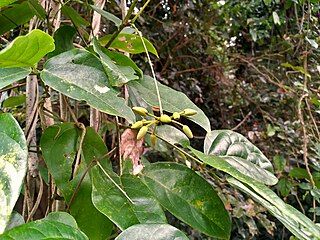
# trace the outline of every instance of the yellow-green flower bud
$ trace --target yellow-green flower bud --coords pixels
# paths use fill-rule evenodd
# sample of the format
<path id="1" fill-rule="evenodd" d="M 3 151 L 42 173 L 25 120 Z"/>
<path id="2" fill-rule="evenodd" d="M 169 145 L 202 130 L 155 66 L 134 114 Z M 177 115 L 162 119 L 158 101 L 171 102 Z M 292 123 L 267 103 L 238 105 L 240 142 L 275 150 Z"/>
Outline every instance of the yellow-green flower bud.
<path id="1" fill-rule="evenodd" d="M 148 112 L 148 110 L 142 107 L 133 107 L 132 110 L 136 113 L 142 116 L 146 116 Z"/>
<path id="2" fill-rule="evenodd" d="M 144 123 L 142 122 L 144 121 L 139 121 L 135 122 L 134 124 L 132 124 L 131 128 L 134 129 L 138 129 L 142 127 Z"/>
<path id="3" fill-rule="evenodd" d="M 144 127 L 141 127 L 137 135 L 137 140 L 141 140 L 146 134 L 148 130 L 148 127 L 146 126 L 142 126 Z"/>
<path id="4" fill-rule="evenodd" d="M 157 137 L 153 134 L 151 134 L 150 137 L 151 143 L 153 147 L 156 145 Z"/>
<path id="5" fill-rule="evenodd" d="M 189 138 L 193 138 L 193 134 L 189 127 L 187 125 L 183 125 L 183 131 L 187 136 Z"/>
<path id="6" fill-rule="evenodd" d="M 197 111 L 193 109 L 184 109 L 183 114 L 183 115 L 188 116 L 192 116 L 197 114 Z"/>
<path id="7" fill-rule="evenodd" d="M 172 116 L 174 118 L 172 119 L 179 120 L 180 118 L 180 114 L 178 112 L 174 112 Z"/>
<path id="8" fill-rule="evenodd" d="M 161 115 L 159 119 L 161 121 L 159 122 L 166 123 L 170 123 L 172 121 L 170 117 L 168 115 L 164 114 L 162 115 Z"/>

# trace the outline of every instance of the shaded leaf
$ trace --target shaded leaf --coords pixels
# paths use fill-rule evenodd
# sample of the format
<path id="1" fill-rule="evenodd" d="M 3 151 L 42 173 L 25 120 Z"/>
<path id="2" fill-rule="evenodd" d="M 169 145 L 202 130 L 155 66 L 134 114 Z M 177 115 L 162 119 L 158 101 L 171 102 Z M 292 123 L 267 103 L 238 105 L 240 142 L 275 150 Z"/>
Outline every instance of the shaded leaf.
<path id="1" fill-rule="evenodd" d="M 96 39 L 94 37 L 93 42 L 93 44 L 94 50 L 99 56 L 101 60 L 102 64 L 109 79 L 109 83 L 113 86 L 120 87 L 126 83 L 132 80 L 138 79 L 139 77 L 135 74 L 135 70 L 129 66 L 119 66 L 115 64 L 111 58 L 103 52 L 103 50 Z"/>
<path id="2" fill-rule="evenodd" d="M 24 1 L 24 2 L 17 4 L 16 3 L 11 5 L 6 9 L 0 12 L 0 35 L 5 34 L 3 33 L 9 32 L 8 31 L 28 22 L 35 14 L 34 10 L 30 7 L 30 5 L 28 1 Z M 0 5 L 1 5 L 3 1 L 0 1 Z M 5 4 L 9 1 L 5 1 L 4 4 Z"/>
<path id="3" fill-rule="evenodd" d="M 204 145 L 204 153 L 208 155 L 214 155 L 219 157 L 226 161 L 238 171 L 256 180 L 265 184 L 272 185 L 276 184 L 278 180 L 273 174 L 273 167 L 271 163 L 259 149 L 243 136 L 241 134 L 234 132 L 230 130 L 214 130 L 207 134 Z"/>
<path id="4" fill-rule="evenodd" d="M 70 50 L 74 48 L 73 43 L 73 38 L 74 38 L 76 34 L 76 30 L 74 27 L 66 25 L 63 26 L 62 26 L 54 33 L 54 37 L 55 45 L 56 46 L 54 51 L 48 54 L 48 55 L 50 58 L 59 54 Z"/>
<path id="5" fill-rule="evenodd" d="M 141 174 L 141 178 L 145 184 L 162 206 L 179 219 L 202 232 L 210 236 L 224 239 L 228 239 L 230 235 L 231 225 L 230 218 L 222 202 L 210 184 L 204 179 L 186 166 L 174 163 L 168 163 L 158 162 L 145 167 Z"/>
<path id="6" fill-rule="evenodd" d="M 209 120 L 200 108 L 197 107 L 186 95 L 181 92 L 177 91 L 158 82 L 159 92 L 160 90 L 160 95 L 163 107 L 164 110 L 172 113 L 175 112 L 180 112 L 187 108 L 195 109 L 198 113 L 196 115 L 189 117 L 189 119 L 199 125 L 207 131 L 210 131 L 210 124 Z M 154 79 L 150 77 L 145 75 L 141 80 L 137 81 L 132 81 L 128 83 L 129 88 L 133 96 L 140 98 L 150 106 L 159 106 Z"/>
<path id="7" fill-rule="evenodd" d="M 1 89 L 15 82 L 24 78 L 30 74 L 31 70 L 32 69 L 24 68 L 1 68 L 0 66 L 0 89 Z"/>
<path id="8" fill-rule="evenodd" d="M 11 108 L 23 105 L 24 104 L 25 104 L 26 99 L 26 95 L 24 94 L 22 95 L 14 96 L 7 98 L 4 102 L 3 100 L 2 107 L 8 108 Z"/>
<path id="9" fill-rule="evenodd" d="M 137 54 L 145 52 L 145 49 L 141 39 L 139 35 L 133 34 L 124 33 L 120 33 L 117 37 L 112 43 L 110 47 L 116 49 L 133 54 Z M 157 51 L 150 41 L 145 38 L 143 38 L 145 44 L 148 51 L 149 52 L 157 56 L 158 58 L 158 54 Z M 105 35 L 105 36 L 99 39 L 100 44 L 104 46 L 108 43 L 112 36 L 113 35 Z"/>
<path id="10" fill-rule="evenodd" d="M 110 13 L 99 8 L 94 5 L 90 5 L 91 8 L 98 13 L 103 17 L 111 21 L 118 27 L 121 25 L 122 21 L 122 20 L 117 17 L 111 13 Z"/>
<path id="11" fill-rule="evenodd" d="M 109 85 L 108 80 L 104 72 L 103 67 L 97 58 L 87 50 L 74 49 L 51 58 L 47 61 L 40 76 L 45 83 L 54 89 L 68 96 L 77 100 L 84 100 L 91 106 L 101 111 L 109 114 L 126 118 L 130 122 L 134 121 L 135 117 L 131 109 L 126 104 L 124 99 L 117 96 L 118 92 Z"/>
<path id="12" fill-rule="evenodd" d="M 81 163 L 78 173 L 75 178 L 71 180 L 73 165 L 78 148 L 78 143 L 80 135 L 80 130 L 72 123 L 65 123 L 63 124 L 51 126 L 44 131 L 40 143 L 44 159 L 50 172 L 54 179 L 57 186 L 60 190 L 67 203 L 69 203 L 72 195 L 84 171 L 85 164 Z M 81 230 L 84 231 L 92 240 L 104 239 L 110 235 L 113 227 L 112 223 L 94 207 L 91 198 L 91 182 L 88 175 L 86 176 L 81 185 L 70 207 L 70 212 L 77 222 Z M 85 136 L 95 143 L 96 134 L 92 136 L 92 130 L 88 130 Z"/>
<path id="13" fill-rule="evenodd" d="M 0 137 L 1 141 L 0 148 L 0 218 L 0 233 L 3 232 L 10 218 L 11 213 L 16 202 L 19 196 L 21 187 L 22 186 L 27 167 L 27 147 L 25 138 L 23 132 L 18 123 L 11 114 L 4 113 L 0 115 Z"/>
<path id="14" fill-rule="evenodd" d="M 38 0 L 28 0 L 29 5 L 30 7 L 34 12 L 37 16 L 39 18 L 43 20 L 47 19 L 46 18 L 46 12 L 45 10 L 41 5 Z"/>
<path id="15" fill-rule="evenodd" d="M 131 227 L 127 229 L 119 235 L 116 239 L 117 240 L 129 240 L 127 239 L 134 240 L 188 240 L 188 237 L 182 232 L 176 228 L 170 225 L 166 224 L 139 224 Z"/>
<path id="16" fill-rule="evenodd" d="M 81 16 L 76 10 L 69 6 L 65 5 L 61 8 L 62 13 L 69 18 L 76 27 L 80 28 L 80 27 L 84 28 L 90 26 L 90 23 L 88 21 L 81 17 Z"/>
<path id="17" fill-rule="evenodd" d="M 42 57 L 43 57 L 48 53 L 54 50 L 55 47 L 53 38 L 49 35 L 41 30 L 35 29 L 30 32 L 26 35 L 15 38 L 13 42 L 0 52 L 0 67 L 31 67 L 38 63 Z"/>
<path id="18" fill-rule="evenodd" d="M 34 240 L 57 239 L 67 239 L 88 240 L 88 238 L 85 234 L 75 227 L 68 224 L 63 223 L 59 221 L 54 220 L 50 220 L 50 216 L 49 219 L 44 219 L 36 221 L 21 225 L 6 232 L 2 235 L 0 237 L 3 240 L 11 240 L 16 239 L 18 240 L 23 239 Z M 69 216 L 68 215 L 68 219 L 73 217 Z M 68 213 L 64 213 L 65 215 Z"/>

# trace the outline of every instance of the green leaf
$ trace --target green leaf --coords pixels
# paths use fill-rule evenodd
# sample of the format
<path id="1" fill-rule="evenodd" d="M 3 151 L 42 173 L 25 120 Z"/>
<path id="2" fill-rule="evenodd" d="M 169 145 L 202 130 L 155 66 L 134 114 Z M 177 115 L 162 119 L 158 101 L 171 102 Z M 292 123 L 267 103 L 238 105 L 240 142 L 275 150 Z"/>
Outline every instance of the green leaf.
<path id="1" fill-rule="evenodd" d="M 295 235 L 298 239 L 305 240 L 311 240 L 320 238 L 320 227 L 316 225 L 308 218 L 303 214 L 291 206 L 282 201 L 274 192 L 267 187 L 253 180 L 249 181 L 242 179 L 240 180 L 248 185 L 251 189 L 250 190 L 247 186 L 233 178 L 228 178 L 228 182 L 237 188 L 254 198 L 258 202 L 262 205 L 281 222 L 283 223 L 285 227 Z"/>
<path id="2" fill-rule="evenodd" d="M 47 85 L 69 97 L 79 100 L 84 100 L 91 106 L 111 115 L 118 116 L 126 118 L 129 122 L 133 122 L 135 118 L 134 114 L 131 109 L 127 106 L 124 99 L 117 96 L 119 92 L 114 89 L 109 85 L 108 80 L 104 72 L 103 67 L 99 61 L 99 59 L 86 50 L 74 49 L 51 58 L 47 61 L 41 74 L 41 78 Z"/>
<path id="3" fill-rule="evenodd" d="M 179 219 L 202 232 L 210 236 L 225 239 L 229 239 L 231 227 L 231 223 L 230 218 L 222 202 L 210 184 L 204 179 L 186 166 L 174 163 L 168 163 L 158 162 L 144 168 L 141 174 L 141 179 L 159 202 L 166 209 Z"/>
<path id="4" fill-rule="evenodd" d="M 278 172 L 282 172 L 284 169 L 286 165 L 286 159 L 281 155 L 276 155 L 273 157 L 273 161 L 275 169 Z"/>
<path id="5" fill-rule="evenodd" d="M 145 52 L 145 49 L 141 39 L 139 35 L 133 34 L 124 33 L 120 33 L 112 43 L 110 47 L 122 51 L 133 54 L 137 54 Z M 149 52 L 157 56 L 158 58 L 158 54 L 157 51 L 150 41 L 145 38 L 143 38 L 143 40 L 145 44 L 148 51 Z M 113 35 L 105 35 L 105 36 L 99 39 L 100 44 L 104 46 L 108 43 L 112 36 Z"/>
<path id="6" fill-rule="evenodd" d="M 98 13 L 103 17 L 113 22 L 116 26 L 117 27 L 119 27 L 121 24 L 122 22 L 123 21 L 114 15 L 97 7 L 94 5 L 90 5 L 91 8 Z"/>
<path id="7" fill-rule="evenodd" d="M 120 234 L 115 240 L 129 240 L 127 239 L 134 240 L 188 240 L 189 238 L 182 232 L 176 228 L 170 225 L 166 224 L 139 224 L 130 227 Z"/>
<path id="8" fill-rule="evenodd" d="M 118 65 L 123 66 L 128 66 L 134 69 L 139 76 L 141 77 L 143 76 L 143 72 L 142 71 L 135 63 L 132 59 L 128 57 L 121 53 L 115 51 L 111 51 L 105 48 L 102 48 L 103 52 L 113 61 Z"/>
<path id="9" fill-rule="evenodd" d="M 2 107 L 7 108 L 11 108 L 19 106 L 24 105 L 26 100 L 26 96 L 24 93 L 23 95 L 13 96 L 8 98 L 4 101 L 3 102 Z"/>
<path id="10" fill-rule="evenodd" d="M 80 131 L 73 123 L 63 123 L 65 124 L 55 125 L 50 127 L 45 130 L 41 138 L 40 144 L 45 162 L 58 187 L 61 191 L 67 203 L 69 203 L 72 195 L 84 171 L 84 163 L 80 165 L 79 171 L 75 178 L 71 180 L 73 163 L 78 149 L 78 143 L 80 135 Z M 92 240 L 104 239 L 109 236 L 112 230 L 112 223 L 94 207 L 91 198 L 91 183 L 88 175 L 83 181 L 70 207 L 70 212 L 77 222 L 81 230 L 85 232 Z M 93 130 L 88 130 L 85 136 L 89 135 L 89 139 L 92 139 L 91 135 Z"/>
<path id="11" fill-rule="evenodd" d="M 48 53 L 54 50 L 55 47 L 53 38 L 49 35 L 41 30 L 35 29 L 26 35 L 17 37 L 12 43 L 0 52 L 0 67 L 31 67 L 40 61 L 42 57 L 43 57 Z"/>
<path id="12" fill-rule="evenodd" d="M 204 153 L 208 155 L 213 155 L 217 156 L 221 158 L 227 162 L 234 168 L 238 171 L 245 175 L 250 177 L 260 182 L 268 185 L 272 185 L 276 184 L 278 180 L 273 174 L 273 167 L 270 161 L 265 157 L 263 153 L 248 140 L 240 134 L 229 130 L 214 130 L 207 134 L 204 145 Z"/>
<path id="13" fill-rule="evenodd" d="M 177 91 L 158 82 L 158 86 L 159 88 L 162 105 L 164 110 L 172 113 L 175 112 L 180 112 L 187 108 L 195 109 L 198 113 L 196 115 L 189 117 L 189 119 L 199 125 L 207 131 L 211 131 L 209 120 L 200 108 L 197 107 L 184 93 Z M 139 99 L 141 99 L 149 105 L 152 106 L 159 106 L 154 79 L 148 76 L 144 76 L 144 78 L 138 81 L 132 81 L 128 83 L 128 85 L 132 95 Z"/>
<path id="14" fill-rule="evenodd" d="M 8 7 L 8 8 L 0 12 L 0 35 L 5 34 L 3 33 L 9 32 L 8 31 L 28 22 L 35 14 L 34 10 L 30 7 L 29 1 L 25 1 L 19 4 L 13 4 Z M 5 1 L 4 5 L 5 4 L 9 1 Z M 0 1 L 0 6 L 2 3 L 2 1 Z"/>
<path id="15" fill-rule="evenodd" d="M 31 70 L 32 69 L 24 68 L 1 68 L 0 66 L 0 89 L 1 89 L 15 82 L 24 78 L 30 74 Z"/>
<path id="16" fill-rule="evenodd" d="M 102 64 L 109 79 L 109 83 L 113 86 L 120 87 L 124 85 L 126 83 L 132 80 L 139 79 L 139 78 L 135 73 L 134 69 L 129 66 L 117 66 L 113 61 L 113 60 L 106 55 L 96 39 L 95 37 L 93 40 L 93 45 L 94 51 L 99 55 Z"/>
<path id="17" fill-rule="evenodd" d="M 1 0 L 0 3 L 0 8 L 8 5 L 17 1 L 18 0 Z"/>
<path id="18" fill-rule="evenodd" d="M 9 220 L 11 213 L 20 193 L 20 191 L 27 168 L 27 147 L 25 138 L 23 132 L 18 123 L 11 114 L 4 113 L 0 115 L 0 137 L 1 141 L 0 148 L 0 218 L 0 233 L 3 232 Z"/>
<path id="19" fill-rule="evenodd" d="M 70 226 L 70 222 L 67 224 L 60 222 L 60 219 L 54 220 L 50 216 L 47 220 L 47 218 L 40 220 L 21 225 L 6 232 L 0 236 L 1 240 L 11 240 L 16 239 L 18 240 L 23 239 L 34 240 L 57 239 L 67 239 L 88 240 L 88 237 L 82 232 L 74 226 Z M 68 215 L 68 219 L 73 217 L 69 216 Z M 66 218 L 67 213 L 64 213 Z"/>
<path id="20" fill-rule="evenodd" d="M 37 16 L 39 18 L 43 20 L 47 19 L 46 18 L 46 13 L 45 9 L 40 5 L 38 0 L 28 0 L 28 1 L 30 7 L 34 12 Z"/>
<path id="21" fill-rule="evenodd" d="M 61 26 L 54 34 L 54 36 L 55 46 L 56 46 L 54 51 L 48 54 L 49 59 L 50 58 L 59 54 L 70 50 L 74 48 L 73 44 L 73 40 L 76 34 L 76 30 L 74 27 L 66 25 L 63 25 L 65 26 Z"/>
<path id="22" fill-rule="evenodd" d="M 276 11 L 273 11 L 272 16 L 273 14 L 273 20 L 276 25 L 281 25 L 280 19 Z"/>
<path id="23" fill-rule="evenodd" d="M 293 187 L 290 181 L 286 178 L 281 178 L 278 183 L 277 185 L 277 189 L 278 188 L 281 195 L 281 196 L 286 197 L 290 194 L 292 187 Z"/>
<path id="24" fill-rule="evenodd" d="M 290 68 L 294 71 L 299 72 L 308 77 L 311 78 L 311 76 L 303 67 L 299 66 L 294 66 L 287 62 L 286 63 L 282 63 L 281 66 L 288 68 Z"/>
<path id="25" fill-rule="evenodd" d="M 90 26 L 90 23 L 88 21 L 81 17 L 79 13 L 71 7 L 66 5 L 64 5 L 61 9 L 62 13 L 70 19 L 74 25 L 75 26 L 78 28 L 84 28 Z"/>
<path id="26" fill-rule="evenodd" d="M 128 195 L 133 202 L 133 208 L 138 219 L 140 223 L 167 223 L 166 218 L 161 206 L 151 193 L 144 184 L 141 179 L 135 176 L 129 174 L 121 175 L 121 182 L 124 190 Z"/>
<path id="27" fill-rule="evenodd" d="M 88 165 L 93 159 L 100 162 L 108 176 L 97 166 L 93 167 L 90 174 L 92 180 L 93 188 L 92 196 L 93 202 L 97 209 L 110 218 L 116 225 L 122 229 L 125 229 L 134 224 L 141 223 L 166 223 L 166 218 L 159 204 L 154 200 L 149 192 L 139 178 L 129 175 L 123 175 L 121 178 L 112 171 L 112 167 L 108 158 L 106 157 L 108 152 L 106 147 L 102 140 L 93 129 L 89 128 L 83 142 L 83 156 Z"/>
<path id="28" fill-rule="evenodd" d="M 293 177 L 299 179 L 308 179 L 310 178 L 308 173 L 306 169 L 295 167 L 294 167 L 290 170 L 289 175 L 291 177 Z"/>
<path id="29" fill-rule="evenodd" d="M 79 227 L 78 226 L 76 220 L 69 214 L 65 212 L 50 212 L 46 218 L 46 220 L 54 221 L 59 222 L 72 227 L 75 228 Z"/>

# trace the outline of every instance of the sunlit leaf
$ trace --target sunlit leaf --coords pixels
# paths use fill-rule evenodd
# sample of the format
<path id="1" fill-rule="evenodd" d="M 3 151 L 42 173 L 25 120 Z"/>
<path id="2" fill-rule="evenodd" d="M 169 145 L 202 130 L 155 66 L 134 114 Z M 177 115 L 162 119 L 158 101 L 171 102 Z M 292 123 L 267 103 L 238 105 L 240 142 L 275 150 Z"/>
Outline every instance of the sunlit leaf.
<path id="1" fill-rule="evenodd" d="M 4 113 L 0 115 L 0 137 L 1 141 L 0 148 L 0 218 L 0 233 L 3 232 L 9 220 L 12 211 L 19 196 L 24 177 L 26 172 L 27 166 L 27 147 L 25 138 L 22 130 L 17 122 L 11 114 Z"/>
<path id="2" fill-rule="evenodd" d="M 23 239 L 34 240 L 57 239 L 67 239 L 88 240 L 88 237 L 75 226 L 74 227 L 75 220 L 72 224 L 69 219 L 66 224 L 66 218 L 71 219 L 72 217 L 66 213 L 62 213 L 64 217 L 64 219 L 54 217 L 50 217 L 40 220 L 21 225 L 6 232 L 2 235 L 0 235 L 1 240 L 19 240 Z"/>
<path id="3" fill-rule="evenodd" d="M 99 110 L 108 114 L 125 118 L 130 122 L 134 121 L 135 117 L 131 109 L 126 104 L 124 99 L 117 96 L 119 92 L 111 87 L 102 65 L 97 57 L 85 50 L 74 49 L 58 55 L 48 60 L 44 66 L 44 68 L 40 75 L 43 81 L 52 88 L 72 98 L 85 101 L 91 106 Z"/>
<path id="4" fill-rule="evenodd" d="M 243 174 L 248 176 L 258 181 L 269 185 L 273 185 L 277 183 L 277 178 L 273 174 L 273 167 L 271 163 L 259 149 L 243 136 L 241 134 L 234 132 L 230 130 L 215 130 L 208 133 L 205 139 L 204 148 L 204 153 L 208 155 L 212 155 L 217 156 L 228 162 L 232 166 L 236 169 Z"/>
<path id="5" fill-rule="evenodd" d="M 43 57 L 48 53 L 55 49 L 54 41 L 52 37 L 46 33 L 36 28 L 26 35 L 15 38 L 13 42 L 8 46 L 0 52 L 0 68 L 7 67 L 13 67 L 11 68 L 20 67 L 31 67 L 38 63 L 42 57 Z"/>

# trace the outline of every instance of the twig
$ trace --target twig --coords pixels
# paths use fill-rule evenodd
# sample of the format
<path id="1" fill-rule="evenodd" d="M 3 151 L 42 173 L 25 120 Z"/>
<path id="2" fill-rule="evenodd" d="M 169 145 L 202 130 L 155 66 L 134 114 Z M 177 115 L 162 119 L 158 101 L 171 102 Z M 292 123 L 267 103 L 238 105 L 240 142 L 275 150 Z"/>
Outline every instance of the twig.
<path id="1" fill-rule="evenodd" d="M 247 120 L 252 114 L 251 110 L 245 117 L 238 125 L 231 129 L 231 130 L 235 131 L 236 130 L 243 124 L 247 121 Z"/>
<path id="2" fill-rule="evenodd" d="M 42 178 L 39 174 L 38 176 L 40 180 L 40 185 L 39 190 L 36 201 L 32 209 L 29 214 L 28 218 L 27 218 L 26 222 L 28 222 L 32 219 L 38 208 L 40 204 L 43 194 L 43 190 L 44 186 Z"/>

